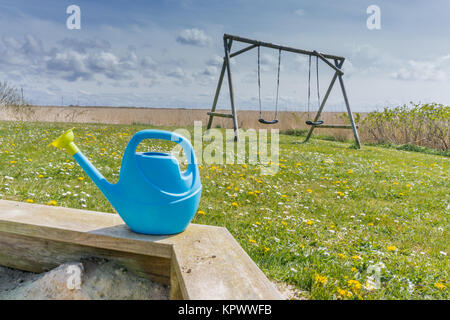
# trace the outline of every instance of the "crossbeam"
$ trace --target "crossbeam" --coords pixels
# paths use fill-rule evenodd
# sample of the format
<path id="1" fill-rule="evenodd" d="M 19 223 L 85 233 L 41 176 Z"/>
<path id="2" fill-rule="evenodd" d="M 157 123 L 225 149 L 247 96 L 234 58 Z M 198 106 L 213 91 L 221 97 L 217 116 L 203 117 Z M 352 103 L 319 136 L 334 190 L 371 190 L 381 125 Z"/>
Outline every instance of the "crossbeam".
<path id="1" fill-rule="evenodd" d="M 233 118 L 233 115 L 231 114 L 226 114 L 215 112 L 208 112 L 207 114 L 211 116 L 223 117 L 228 118 Z"/>
<path id="2" fill-rule="evenodd" d="M 251 44 L 257 46 L 265 47 L 301 54 L 312 56 L 318 56 L 318 51 L 312 51 L 294 48 L 286 46 L 279 45 L 266 42 L 259 41 L 228 34 L 224 34 L 224 39 L 228 39 L 232 40 L 246 43 Z M 345 60 L 344 57 L 323 53 L 320 54 L 327 59 L 340 60 Z"/>
<path id="3" fill-rule="evenodd" d="M 325 125 L 321 124 L 323 125 L 314 125 L 315 128 L 319 128 L 336 129 L 353 129 L 353 127 L 349 125 Z M 356 128 L 359 128 L 359 126 L 356 126 Z"/>

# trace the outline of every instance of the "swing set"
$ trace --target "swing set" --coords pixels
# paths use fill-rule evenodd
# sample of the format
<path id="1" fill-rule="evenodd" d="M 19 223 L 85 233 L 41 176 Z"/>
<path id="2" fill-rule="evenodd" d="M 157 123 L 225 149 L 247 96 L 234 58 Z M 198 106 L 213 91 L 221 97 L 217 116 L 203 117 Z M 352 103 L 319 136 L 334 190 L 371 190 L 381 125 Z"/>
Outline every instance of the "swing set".
<path id="1" fill-rule="evenodd" d="M 240 37 L 232 35 L 224 34 L 223 38 L 225 54 L 223 63 L 211 111 L 207 113 L 209 118 L 207 129 L 211 128 L 214 117 L 219 117 L 232 118 L 235 136 L 235 141 L 239 140 L 238 131 L 238 126 L 236 108 L 234 100 L 234 92 L 232 82 L 232 75 L 230 65 L 230 59 L 239 55 L 252 49 L 257 48 L 257 78 L 258 90 L 259 112 L 259 123 L 270 125 L 278 123 L 278 107 L 280 80 L 281 52 L 285 51 L 309 56 L 308 89 L 308 119 L 306 123 L 310 128 L 304 142 L 309 140 L 315 128 L 352 129 L 356 144 L 360 149 L 360 143 L 357 128 L 350 107 L 343 80 L 343 73 L 341 69 L 346 58 L 338 56 L 278 45 Z M 278 61 L 275 106 L 274 118 L 271 120 L 264 119 L 262 113 L 261 93 L 260 48 L 262 47 L 278 49 Z M 320 118 L 322 112 L 333 87 L 338 78 L 351 126 L 341 125 L 325 124 Z M 231 114 L 228 114 L 216 112 L 216 108 L 225 73 L 227 70 L 227 75 L 231 106 Z M 319 77 L 319 60 L 323 61 L 329 67 L 334 70 L 334 74 L 323 99 L 320 98 Z M 311 79 L 312 57 L 315 57 L 317 97 L 318 101 L 318 110 L 313 120 L 310 120 L 309 115 L 311 100 Z M 231 49 L 233 41 L 249 44 L 249 46 L 235 52 L 231 53 Z"/>

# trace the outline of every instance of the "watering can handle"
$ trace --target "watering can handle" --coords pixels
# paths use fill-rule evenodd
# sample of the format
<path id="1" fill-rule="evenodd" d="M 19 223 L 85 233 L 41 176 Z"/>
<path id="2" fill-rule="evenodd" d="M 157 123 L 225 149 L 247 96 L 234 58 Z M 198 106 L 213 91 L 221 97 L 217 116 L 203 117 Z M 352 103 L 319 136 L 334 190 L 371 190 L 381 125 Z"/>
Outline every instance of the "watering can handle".
<path id="1" fill-rule="evenodd" d="M 192 170 L 191 166 L 192 167 L 197 164 L 194 150 L 190 142 L 185 138 L 179 134 L 167 131 L 147 129 L 137 132 L 131 139 L 126 148 L 125 152 L 125 156 L 129 156 L 133 155 L 136 151 L 137 146 L 144 140 L 149 139 L 158 139 L 170 141 L 178 143 L 183 149 L 186 155 L 188 162 L 189 166 L 187 170 Z"/>

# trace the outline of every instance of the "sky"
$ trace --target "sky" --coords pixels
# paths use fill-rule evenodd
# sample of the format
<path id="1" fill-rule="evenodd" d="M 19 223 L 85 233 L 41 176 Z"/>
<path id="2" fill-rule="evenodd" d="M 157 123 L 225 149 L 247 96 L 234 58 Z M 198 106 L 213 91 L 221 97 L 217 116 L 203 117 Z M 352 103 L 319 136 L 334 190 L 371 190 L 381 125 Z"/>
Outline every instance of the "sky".
<path id="1" fill-rule="evenodd" d="M 125 0 L 70 1 L 60 0 L 46 1 L 0 0 L 0 79 L 24 90 L 25 98 L 33 104 L 44 105 L 121 106 L 195 108 L 211 108 L 223 58 L 223 34 L 227 33 L 278 44 L 342 56 L 346 58 L 343 68 L 345 84 L 353 111 L 369 111 L 414 102 L 433 102 L 450 104 L 450 19 L 450 2 L 446 0 L 370 0 L 313 1 L 291 0 L 268 1 L 264 0 Z M 308 111 L 308 57 L 282 51 L 279 96 L 279 110 Z M 233 85 L 238 109 L 258 109 L 257 64 L 257 51 L 253 50 L 232 59 Z M 275 105 L 276 82 L 278 54 L 276 50 L 261 48 L 262 110 L 273 110 Z M 345 107 L 340 88 L 336 85 L 330 97 L 325 111 L 344 111 Z M 322 98 L 333 74 L 328 66 L 319 61 L 319 90 Z M 366 10 L 371 4 L 380 7 L 380 29 L 370 30 L 367 26 L 369 15 Z M 70 15 L 66 11 L 71 4 L 80 7 L 80 29 L 68 29 L 66 23 Z M 318 108 L 315 73 L 315 58 L 312 67 L 310 111 Z M 219 108 L 229 108 L 228 88 L 226 80 L 219 99 Z M 234 42 L 232 51 L 242 48 L 246 45 Z"/>

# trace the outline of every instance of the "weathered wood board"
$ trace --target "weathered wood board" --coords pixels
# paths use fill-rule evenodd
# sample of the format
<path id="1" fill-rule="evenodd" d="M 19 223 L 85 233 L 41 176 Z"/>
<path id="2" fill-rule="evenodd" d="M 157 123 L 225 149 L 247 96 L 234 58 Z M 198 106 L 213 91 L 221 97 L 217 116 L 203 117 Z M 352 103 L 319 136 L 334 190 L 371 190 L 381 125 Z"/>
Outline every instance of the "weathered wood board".
<path id="1" fill-rule="evenodd" d="M 192 224 L 181 234 L 166 236 L 151 236 L 134 233 L 125 225 L 118 215 L 105 213 L 0 200 L 0 265 L 36 272 L 40 272 L 53 268 L 62 263 L 92 256 L 107 258 L 116 261 L 137 274 L 145 275 L 156 281 L 171 285 L 171 299 L 282 299 L 281 295 L 274 286 L 250 258 L 225 228 Z"/>

